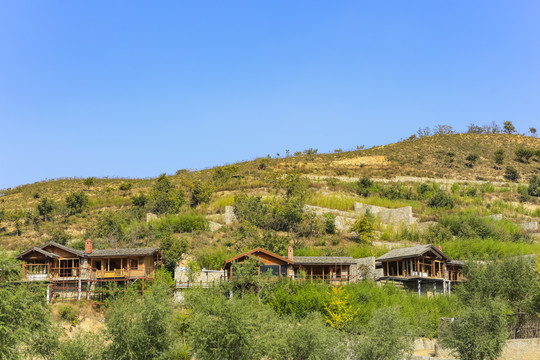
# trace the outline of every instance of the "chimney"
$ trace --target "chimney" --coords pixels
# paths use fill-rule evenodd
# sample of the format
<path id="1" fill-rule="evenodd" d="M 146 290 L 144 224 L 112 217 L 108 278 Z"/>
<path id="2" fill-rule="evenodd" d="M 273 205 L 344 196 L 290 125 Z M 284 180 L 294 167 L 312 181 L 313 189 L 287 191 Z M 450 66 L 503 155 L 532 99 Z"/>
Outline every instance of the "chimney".
<path id="1" fill-rule="evenodd" d="M 288 248 L 288 253 L 287 258 L 292 261 L 293 261 L 293 248 L 294 247 L 290 246 Z"/>
<path id="2" fill-rule="evenodd" d="M 93 242 L 89 237 L 85 242 L 85 253 L 88 254 L 92 253 L 93 249 Z"/>
<path id="3" fill-rule="evenodd" d="M 440 245 L 436 245 L 436 248 L 440 251 L 442 252 L 442 246 Z"/>

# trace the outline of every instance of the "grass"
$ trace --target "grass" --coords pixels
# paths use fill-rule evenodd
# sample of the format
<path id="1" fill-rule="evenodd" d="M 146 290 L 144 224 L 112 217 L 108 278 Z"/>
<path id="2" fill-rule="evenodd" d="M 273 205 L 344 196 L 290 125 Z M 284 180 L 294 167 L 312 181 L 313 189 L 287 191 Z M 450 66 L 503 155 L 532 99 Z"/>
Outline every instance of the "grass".
<path id="1" fill-rule="evenodd" d="M 466 259 L 485 260 L 502 259 L 508 257 L 540 253 L 540 244 L 536 243 L 512 242 L 505 242 L 492 239 L 459 239 L 445 242 L 440 244 L 446 254 L 452 258 L 465 260 Z"/>

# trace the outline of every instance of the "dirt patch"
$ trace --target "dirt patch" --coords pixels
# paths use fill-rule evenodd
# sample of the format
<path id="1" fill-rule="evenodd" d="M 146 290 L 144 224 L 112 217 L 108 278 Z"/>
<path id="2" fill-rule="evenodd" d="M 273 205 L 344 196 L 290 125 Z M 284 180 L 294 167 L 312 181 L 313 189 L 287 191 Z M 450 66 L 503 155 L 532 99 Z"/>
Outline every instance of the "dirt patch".
<path id="1" fill-rule="evenodd" d="M 369 166 L 373 166 L 390 165 L 390 163 L 385 156 L 361 156 L 353 158 L 334 161 L 331 164 L 331 166 Z"/>

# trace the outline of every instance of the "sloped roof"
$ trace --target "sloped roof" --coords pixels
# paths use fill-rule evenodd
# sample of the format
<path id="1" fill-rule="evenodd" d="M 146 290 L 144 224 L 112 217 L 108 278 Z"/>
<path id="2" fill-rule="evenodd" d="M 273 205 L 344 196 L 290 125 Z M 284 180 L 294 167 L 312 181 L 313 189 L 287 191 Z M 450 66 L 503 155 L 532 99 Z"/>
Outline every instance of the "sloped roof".
<path id="1" fill-rule="evenodd" d="M 411 247 L 394 249 L 391 250 L 387 253 L 376 259 L 376 261 L 389 260 L 395 259 L 404 258 L 416 257 L 424 255 L 427 251 L 433 251 L 439 254 L 443 258 L 447 261 L 451 259 L 440 250 L 432 244 L 428 244 L 426 245 L 420 245 Z"/>
<path id="2" fill-rule="evenodd" d="M 293 260 L 295 264 L 306 265 L 324 265 L 345 264 L 351 264 L 355 263 L 355 259 L 351 257 L 322 256 L 294 256 Z"/>
<path id="3" fill-rule="evenodd" d="M 68 252 L 72 253 L 78 256 L 83 256 L 85 255 L 84 251 L 78 250 L 72 248 L 58 243 L 53 241 L 51 241 L 39 247 L 42 249 L 43 249 L 46 247 L 51 245 L 61 249 Z"/>
<path id="4" fill-rule="evenodd" d="M 37 247 L 33 247 L 23 252 L 16 256 L 17 259 L 19 259 L 25 255 L 34 251 L 35 251 L 44 255 L 48 257 L 54 258 L 54 257 L 58 258 L 60 256 Z"/>
<path id="5" fill-rule="evenodd" d="M 85 256 L 90 257 L 111 257 L 134 256 L 149 256 L 159 252 L 159 248 L 154 247 L 152 248 L 134 248 L 112 249 L 102 249 L 104 250 L 97 249 L 88 254 L 84 254 Z"/>
<path id="6" fill-rule="evenodd" d="M 294 262 L 287 258 L 283 257 L 271 252 L 258 247 L 249 251 L 239 254 L 225 261 L 225 265 L 236 260 L 240 259 L 240 258 L 249 256 L 255 253 L 260 252 L 281 260 L 288 263 L 293 264 Z"/>

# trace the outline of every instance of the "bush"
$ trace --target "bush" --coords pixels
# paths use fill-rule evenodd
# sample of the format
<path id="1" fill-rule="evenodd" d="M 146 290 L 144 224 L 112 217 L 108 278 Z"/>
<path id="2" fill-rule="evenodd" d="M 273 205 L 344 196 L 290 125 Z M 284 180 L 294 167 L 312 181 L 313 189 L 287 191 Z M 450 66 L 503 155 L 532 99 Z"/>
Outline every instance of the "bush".
<path id="1" fill-rule="evenodd" d="M 517 181 L 520 177 L 519 173 L 518 172 L 515 168 L 511 166 L 507 166 L 505 170 L 505 178 L 512 181 Z"/>
<path id="2" fill-rule="evenodd" d="M 336 216 L 335 215 L 331 213 L 326 213 L 328 214 L 323 214 L 324 221 L 325 225 L 325 233 L 330 234 L 335 234 L 336 230 L 335 224 L 335 220 Z"/>
<path id="3" fill-rule="evenodd" d="M 93 177 L 89 177 L 87 178 L 83 181 L 84 185 L 90 188 L 91 186 L 95 185 L 95 178 Z"/>
<path id="4" fill-rule="evenodd" d="M 466 165 L 471 168 L 474 167 L 475 164 L 478 159 L 478 155 L 476 154 L 470 153 L 472 154 L 466 155 L 468 156 L 464 159 L 467 161 Z"/>
<path id="5" fill-rule="evenodd" d="M 356 184 L 356 190 L 357 194 L 358 194 L 365 197 L 369 196 L 370 192 L 370 189 L 373 185 L 373 181 L 367 176 L 363 176 Z"/>
<path id="6" fill-rule="evenodd" d="M 191 232 L 199 230 L 203 231 L 207 229 L 208 225 L 207 220 L 202 216 L 194 214 L 188 213 L 183 214 L 175 215 L 169 215 L 154 222 L 153 225 L 159 232 L 164 233 L 182 233 Z"/>
<path id="7" fill-rule="evenodd" d="M 504 149 L 500 148 L 494 152 L 494 160 L 497 165 L 502 165 L 504 161 L 505 152 Z"/>
<path id="8" fill-rule="evenodd" d="M 309 237 L 316 236 L 320 236 L 324 232 L 325 226 L 325 221 L 315 214 L 313 213 L 308 213 L 302 215 L 302 221 L 298 225 L 296 229 L 296 233 L 300 236 Z"/>
<path id="9" fill-rule="evenodd" d="M 169 234 L 162 237 L 161 241 L 160 248 L 162 252 L 163 260 L 163 265 L 170 273 L 174 274 L 175 268 L 177 263 L 181 260 L 183 253 L 187 250 L 188 242 L 184 239 L 177 239 Z"/>
<path id="10" fill-rule="evenodd" d="M 132 204 L 137 207 L 142 208 L 146 205 L 148 200 L 145 194 L 143 193 L 141 193 L 137 196 L 132 196 L 131 199 Z"/>
<path id="11" fill-rule="evenodd" d="M 77 313 L 75 309 L 70 305 L 64 305 L 60 307 L 59 311 L 59 315 L 62 319 L 74 324 L 76 323 L 77 319 Z"/>
<path id="12" fill-rule="evenodd" d="M 123 182 L 125 183 L 121 183 L 119 187 L 119 190 L 124 191 L 128 191 L 132 189 L 133 184 L 129 182 Z"/>
<path id="13" fill-rule="evenodd" d="M 427 204 L 429 207 L 438 208 L 453 208 L 455 204 L 454 205 L 454 200 L 452 196 L 449 194 L 441 190 L 439 190 L 429 199 Z"/>
<path id="14" fill-rule="evenodd" d="M 103 339 L 97 334 L 89 332 L 80 333 L 80 332 L 71 338 L 67 338 L 61 342 L 58 350 L 58 354 L 55 355 L 55 359 L 60 360 L 99 360 L 103 359 Z"/>

